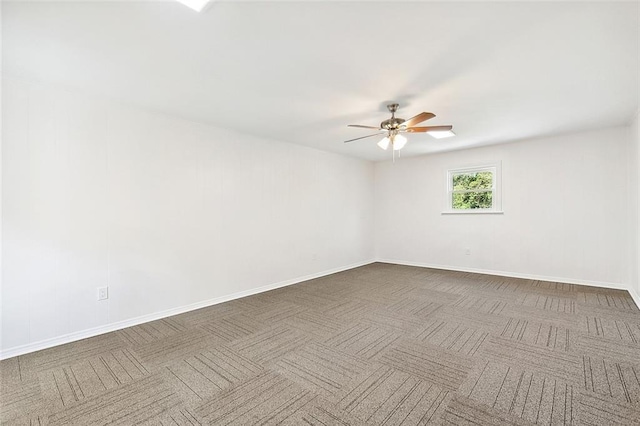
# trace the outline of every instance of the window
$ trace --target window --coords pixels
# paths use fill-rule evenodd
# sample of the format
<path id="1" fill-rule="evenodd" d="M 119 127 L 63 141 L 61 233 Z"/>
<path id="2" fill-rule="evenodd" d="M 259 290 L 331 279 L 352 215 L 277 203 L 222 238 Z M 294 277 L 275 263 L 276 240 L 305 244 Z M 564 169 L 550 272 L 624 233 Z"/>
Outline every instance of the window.
<path id="1" fill-rule="evenodd" d="M 447 176 L 447 209 L 444 213 L 502 213 L 501 208 L 500 179 L 501 181 L 500 164 L 482 165 L 481 166 L 449 170 Z"/>

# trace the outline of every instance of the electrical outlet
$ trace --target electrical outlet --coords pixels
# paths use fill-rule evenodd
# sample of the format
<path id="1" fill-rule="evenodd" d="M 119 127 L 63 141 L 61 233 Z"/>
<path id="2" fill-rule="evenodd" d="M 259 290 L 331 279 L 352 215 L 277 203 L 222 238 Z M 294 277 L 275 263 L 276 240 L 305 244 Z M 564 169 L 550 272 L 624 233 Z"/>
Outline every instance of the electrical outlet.
<path id="1" fill-rule="evenodd" d="M 108 294 L 108 287 L 100 287 L 96 290 L 98 290 L 98 300 L 104 300 L 108 299 L 109 295 Z"/>
<path id="2" fill-rule="evenodd" d="M 465 250 L 465 255 L 471 255 L 471 249 L 467 248 Z"/>

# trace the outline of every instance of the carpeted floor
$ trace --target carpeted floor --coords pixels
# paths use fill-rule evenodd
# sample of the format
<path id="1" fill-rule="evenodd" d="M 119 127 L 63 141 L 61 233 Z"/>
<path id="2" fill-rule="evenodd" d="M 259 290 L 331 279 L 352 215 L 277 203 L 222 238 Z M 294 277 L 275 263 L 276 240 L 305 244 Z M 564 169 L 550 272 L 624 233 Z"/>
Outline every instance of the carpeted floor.
<path id="1" fill-rule="evenodd" d="M 4 424 L 135 425 L 273 424 L 308 425 L 413 425 L 422 424 L 543 425 L 640 425 L 640 313 L 627 292 L 590 287 L 382 264 L 374 264 L 326 277 L 1 362 L 0 418 Z"/>

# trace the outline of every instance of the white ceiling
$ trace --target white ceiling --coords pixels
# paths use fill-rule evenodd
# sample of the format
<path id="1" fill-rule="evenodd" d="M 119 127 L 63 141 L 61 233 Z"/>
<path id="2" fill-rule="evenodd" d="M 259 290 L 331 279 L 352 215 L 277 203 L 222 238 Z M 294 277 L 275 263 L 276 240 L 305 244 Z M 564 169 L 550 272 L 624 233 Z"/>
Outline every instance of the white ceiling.
<path id="1" fill-rule="evenodd" d="M 200 15 L 176 2 L 65 2 L 3 2 L 3 73 L 56 83 L 168 113 L 252 134 L 374 160 L 388 159 L 391 154 L 376 147 L 377 137 L 343 145 L 344 140 L 368 134 L 366 130 L 346 128 L 347 123 L 376 125 L 388 116 L 385 106 L 388 100 L 401 103 L 400 117 L 407 118 L 423 110 L 438 115 L 428 125 L 453 124 L 457 137 L 438 141 L 427 135 L 411 135 L 402 156 L 505 142 L 544 135 L 626 124 L 638 109 L 638 2 L 574 2 L 570 3 L 446 2 L 216 2 Z"/>

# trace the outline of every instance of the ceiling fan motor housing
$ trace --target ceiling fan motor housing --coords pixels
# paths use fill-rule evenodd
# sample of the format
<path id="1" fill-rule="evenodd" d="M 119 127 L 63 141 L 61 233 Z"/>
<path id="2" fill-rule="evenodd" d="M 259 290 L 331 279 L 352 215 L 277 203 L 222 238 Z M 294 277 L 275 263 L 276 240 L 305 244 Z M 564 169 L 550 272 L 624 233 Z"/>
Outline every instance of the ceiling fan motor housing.
<path id="1" fill-rule="evenodd" d="M 405 120 L 401 118 L 396 118 L 394 117 L 381 122 L 380 127 L 381 129 L 390 130 L 396 130 L 400 129 Z"/>

